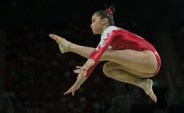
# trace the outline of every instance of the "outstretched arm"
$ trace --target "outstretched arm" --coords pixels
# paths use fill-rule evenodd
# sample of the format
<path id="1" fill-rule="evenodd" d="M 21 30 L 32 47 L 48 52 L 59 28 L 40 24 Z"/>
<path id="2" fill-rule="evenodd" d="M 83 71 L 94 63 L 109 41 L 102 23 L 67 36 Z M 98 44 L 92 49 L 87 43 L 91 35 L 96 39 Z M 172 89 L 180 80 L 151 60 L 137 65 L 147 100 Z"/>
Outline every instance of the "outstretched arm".
<path id="1" fill-rule="evenodd" d="M 95 51 L 91 54 L 89 59 L 87 61 L 82 67 L 76 67 L 79 68 L 73 71 L 76 73 L 78 73 L 78 76 L 76 81 L 72 87 L 67 91 L 64 93 L 65 95 L 69 93 L 73 93 L 72 94 L 74 97 L 74 92 L 78 89 L 79 89 L 81 85 L 82 85 L 92 72 L 97 64 L 99 63 L 99 60 L 101 56 L 109 46 L 112 41 L 113 40 L 115 36 L 114 36 L 112 32 L 111 35 L 108 35 L 108 31 L 106 34 L 101 37 L 101 40 Z"/>
<path id="2" fill-rule="evenodd" d="M 63 94 L 65 95 L 71 93 L 72 93 L 73 97 L 75 92 L 75 91 L 80 88 L 81 85 L 85 82 L 87 78 L 86 73 L 87 75 L 87 70 L 95 64 L 95 61 L 92 59 L 88 59 L 84 65 L 82 67 L 78 66 L 76 68 L 78 69 L 74 70 L 74 73 L 77 73 L 78 75 L 77 79 L 73 86 L 67 91 Z"/>
<path id="3" fill-rule="evenodd" d="M 79 89 L 81 85 L 82 85 L 92 72 L 97 64 L 99 63 L 99 60 L 101 56 L 109 46 L 112 41 L 114 38 L 115 36 L 116 38 L 116 33 L 111 31 L 115 30 L 115 32 L 117 28 L 112 28 L 112 29 L 110 28 L 109 30 L 105 31 L 103 35 L 101 36 L 101 40 L 95 51 L 90 55 L 90 57 L 85 64 L 81 67 L 76 67 L 79 68 L 73 71 L 76 73 L 78 73 L 78 76 L 76 81 L 72 87 L 67 91 L 64 93 L 65 95 L 69 93 L 73 93 L 72 94 L 74 97 L 74 92 L 78 89 Z"/>

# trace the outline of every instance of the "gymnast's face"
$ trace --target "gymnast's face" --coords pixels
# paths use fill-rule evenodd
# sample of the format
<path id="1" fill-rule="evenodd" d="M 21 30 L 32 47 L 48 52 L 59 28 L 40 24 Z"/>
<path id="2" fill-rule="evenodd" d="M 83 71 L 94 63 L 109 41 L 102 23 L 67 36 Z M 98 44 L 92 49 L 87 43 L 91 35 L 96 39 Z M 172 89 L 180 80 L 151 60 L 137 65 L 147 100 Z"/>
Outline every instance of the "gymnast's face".
<path id="1" fill-rule="evenodd" d="M 92 30 L 93 34 L 102 34 L 103 30 L 104 24 L 102 24 L 102 20 L 100 16 L 99 16 L 95 13 L 92 17 L 91 22 L 92 20 L 91 26 L 90 26 Z"/>

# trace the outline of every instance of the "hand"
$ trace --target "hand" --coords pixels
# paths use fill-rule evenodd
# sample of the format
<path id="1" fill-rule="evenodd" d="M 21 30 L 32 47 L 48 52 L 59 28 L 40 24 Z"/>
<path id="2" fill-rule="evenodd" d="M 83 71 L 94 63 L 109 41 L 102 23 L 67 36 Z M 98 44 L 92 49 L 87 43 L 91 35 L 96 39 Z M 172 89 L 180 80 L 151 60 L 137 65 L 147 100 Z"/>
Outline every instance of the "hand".
<path id="1" fill-rule="evenodd" d="M 75 83 L 69 90 L 64 93 L 64 95 L 71 93 L 72 93 L 72 96 L 74 96 L 75 91 L 79 89 L 81 87 Z"/>
<path id="2" fill-rule="evenodd" d="M 86 67 L 76 66 L 77 69 L 73 70 L 75 71 L 73 72 L 78 74 L 77 80 L 73 86 L 67 91 L 63 94 L 65 95 L 71 93 L 72 93 L 73 97 L 75 92 L 75 91 L 79 89 L 82 84 L 82 83 L 88 78 L 84 76 L 87 74 L 87 68 Z"/>
<path id="3" fill-rule="evenodd" d="M 79 77 L 79 75 L 86 76 L 87 72 L 87 68 L 85 67 L 80 66 L 76 66 L 77 69 L 74 70 L 74 73 L 78 74 L 78 79 Z"/>

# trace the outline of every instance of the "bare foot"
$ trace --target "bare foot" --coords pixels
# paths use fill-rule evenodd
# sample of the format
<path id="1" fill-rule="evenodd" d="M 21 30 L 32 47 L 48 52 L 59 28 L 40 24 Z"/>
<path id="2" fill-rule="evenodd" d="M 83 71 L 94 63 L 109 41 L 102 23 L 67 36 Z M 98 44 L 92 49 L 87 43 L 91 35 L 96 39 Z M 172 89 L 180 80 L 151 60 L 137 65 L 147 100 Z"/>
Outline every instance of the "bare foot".
<path id="1" fill-rule="evenodd" d="M 59 36 L 54 34 L 49 34 L 49 38 L 50 37 L 58 43 L 60 51 L 62 52 L 60 53 L 64 53 L 70 51 L 68 49 L 70 42 Z"/>
<path id="2" fill-rule="evenodd" d="M 152 87 L 153 85 L 153 81 L 151 79 L 147 79 L 146 81 L 146 85 L 145 92 L 155 103 L 157 102 L 157 98 L 153 91 Z"/>
<path id="3" fill-rule="evenodd" d="M 49 37 L 56 41 L 58 44 L 62 42 L 62 41 L 65 39 L 57 35 L 53 34 L 49 34 Z"/>

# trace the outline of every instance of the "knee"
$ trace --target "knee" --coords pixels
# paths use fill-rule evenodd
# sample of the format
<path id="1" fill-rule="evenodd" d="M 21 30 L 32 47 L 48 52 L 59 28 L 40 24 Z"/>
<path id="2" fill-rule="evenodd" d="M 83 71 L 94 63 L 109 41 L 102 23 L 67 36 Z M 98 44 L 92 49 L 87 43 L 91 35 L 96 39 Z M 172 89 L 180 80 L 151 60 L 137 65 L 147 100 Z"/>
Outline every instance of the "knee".
<path id="1" fill-rule="evenodd" d="M 107 77 L 111 77 L 112 76 L 111 72 L 112 68 L 112 66 L 110 62 L 108 62 L 104 64 L 103 67 L 103 72 Z"/>
<path id="2" fill-rule="evenodd" d="M 111 61 L 112 57 L 114 56 L 115 50 L 109 49 L 107 49 L 102 56 L 100 60 L 103 61 Z"/>

